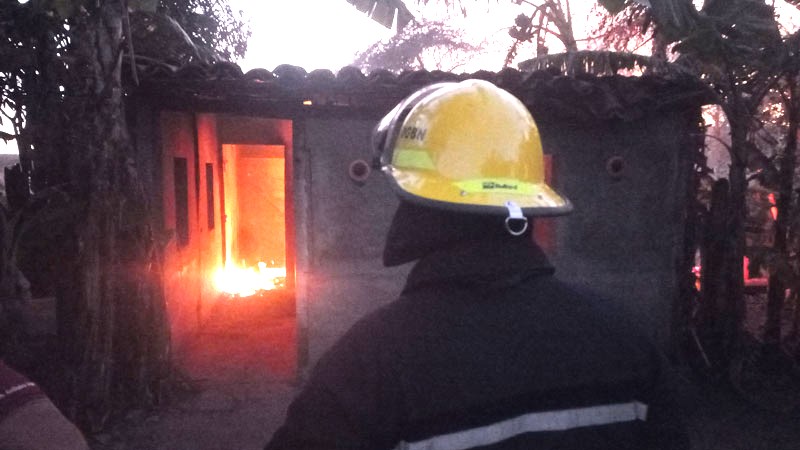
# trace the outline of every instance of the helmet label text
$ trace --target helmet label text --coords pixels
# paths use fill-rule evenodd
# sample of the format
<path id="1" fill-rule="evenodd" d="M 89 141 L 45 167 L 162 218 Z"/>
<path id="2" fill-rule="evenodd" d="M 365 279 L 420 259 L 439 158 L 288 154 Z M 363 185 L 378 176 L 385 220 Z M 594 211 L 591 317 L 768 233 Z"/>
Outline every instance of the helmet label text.
<path id="1" fill-rule="evenodd" d="M 492 181 L 484 181 L 482 184 L 482 190 L 518 190 L 518 185 L 516 184 L 504 183 L 500 183 Z"/>
<path id="2" fill-rule="evenodd" d="M 401 139 L 414 140 L 423 141 L 427 132 L 427 129 L 424 129 L 413 126 L 406 126 L 401 129 L 399 137 Z"/>

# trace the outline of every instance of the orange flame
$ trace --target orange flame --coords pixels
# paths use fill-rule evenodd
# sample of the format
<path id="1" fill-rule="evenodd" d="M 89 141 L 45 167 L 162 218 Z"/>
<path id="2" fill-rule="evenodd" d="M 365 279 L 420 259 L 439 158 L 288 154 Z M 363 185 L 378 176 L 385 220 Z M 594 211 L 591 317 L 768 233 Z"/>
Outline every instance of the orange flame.
<path id="1" fill-rule="evenodd" d="M 224 293 L 235 296 L 242 297 L 252 296 L 261 291 L 273 290 L 284 286 L 285 283 L 286 271 L 285 267 L 267 267 L 267 263 L 259 262 L 257 268 L 249 267 L 240 267 L 230 263 L 226 263 L 225 267 L 218 270 L 215 275 L 214 280 L 214 284 L 217 290 Z"/>

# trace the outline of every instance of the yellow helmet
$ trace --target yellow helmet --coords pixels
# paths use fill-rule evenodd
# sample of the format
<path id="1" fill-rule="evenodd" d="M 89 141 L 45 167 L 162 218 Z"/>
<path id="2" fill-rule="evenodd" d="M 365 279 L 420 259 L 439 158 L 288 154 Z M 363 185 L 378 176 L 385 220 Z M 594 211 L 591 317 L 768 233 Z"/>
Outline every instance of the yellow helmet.
<path id="1" fill-rule="evenodd" d="M 572 210 L 571 203 L 545 183 L 543 151 L 538 129 L 529 111 L 515 96 L 487 81 L 470 79 L 462 82 L 441 83 L 426 87 L 409 96 L 381 120 L 374 135 L 374 142 L 382 170 L 387 174 L 393 187 L 402 199 L 419 204 L 459 211 L 492 214 L 508 214 L 509 219 L 522 219 L 526 216 L 548 216 L 566 214 Z"/>

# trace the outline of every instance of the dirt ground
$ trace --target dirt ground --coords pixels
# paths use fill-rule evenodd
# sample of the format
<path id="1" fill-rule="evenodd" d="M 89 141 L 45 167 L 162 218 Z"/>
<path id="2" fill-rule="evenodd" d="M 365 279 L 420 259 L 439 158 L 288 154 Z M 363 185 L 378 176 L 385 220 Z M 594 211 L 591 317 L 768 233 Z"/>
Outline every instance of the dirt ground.
<path id="1" fill-rule="evenodd" d="M 124 420 L 109 430 L 90 437 L 93 450 L 143 450 L 147 449 L 192 450 L 258 449 L 263 447 L 282 421 L 286 408 L 295 392 L 296 344 L 294 305 L 279 298 L 265 298 L 235 299 L 220 303 L 210 315 L 213 319 L 202 327 L 202 332 L 176 353 L 175 360 L 180 382 L 173 402 L 160 410 L 130 412 Z"/>
<path id="2" fill-rule="evenodd" d="M 681 395 L 694 450 L 800 450 L 800 409 L 796 408 L 783 412 L 756 407 L 731 390 L 705 382 L 691 381 L 684 378 L 684 384 L 681 391 Z"/>
<path id="3" fill-rule="evenodd" d="M 766 291 L 748 292 L 745 298 L 746 315 L 743 327 L 748 335 L 745 341 L 746 354 L 738 363 L 739 370 L 734 372 L 735 389 L 724 379 L 717 382 L 688 368 L 679 368 L 682 384 L 680 393 L 695 450 L 800 450 L 800 374 L 795 367 L 783 366 L 770 370 L 759 358 L 761 346 L 759 340 L 763 333 L 766 314 Z M 783 314 L 784 320 L 782 325 L 785 337 L 792 331 L 792 320 L 794 316 L 794 305 L 787 303 Z"/>

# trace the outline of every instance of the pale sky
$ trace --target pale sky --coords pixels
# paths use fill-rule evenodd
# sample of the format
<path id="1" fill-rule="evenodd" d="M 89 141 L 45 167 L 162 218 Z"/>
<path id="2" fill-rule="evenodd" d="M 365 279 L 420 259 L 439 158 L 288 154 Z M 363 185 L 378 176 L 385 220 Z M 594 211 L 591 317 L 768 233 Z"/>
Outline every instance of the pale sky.
<path id="1" fill-rule="evenodd" d="M 233 9 L 242 9 L 245 17 L 250 19 L 252 34 L 245 59 L 238 63 L 244 71 L 255 68 L 273 69 L 279 64 L 290 64 L 300 66 L 310 72 L 315 69 L 329 69 L 336 72 L 354 59 L 354 54 L 377 41 L 391 36 L 393 32 L 374 22 L 344 0 L 229 0 Z"/>
<path id="2" fill-rule="evenodd" d="M 344 0 L 229 0 L 233 8 L 243 10 L 245 17 L 250 17 L 253 33 L 248 45 L 248 54 L 239 64 L 245 71 L 254 68 L 274 69 L 279 64 L 290 64 L 302 67 L 308 71 L 322 68 L 336 72 L 353 61 L 358 53 L 378 41 L 391 37 L 394 32 L 379 25 Z M 473 43 L 487 42 L 489 50 L 487 54 L 475 57 L 470 65 L 463 67 L 463 72 L 472 72 L 483 69 L 493 71 L 500 70 L 511 41 L 507 30 L 519 13 L 530 11 L 530 7 L 513 4 L 509 1 L 491 2 L 484 0 L 462 0 L 468 9 L 468 16 L 463 18 L 459 11 L 449 15 L 441 2 L 432 1 L 425 5 L 418 5 L 415 0 L 406 0 L 406 4 L 418 18 L 424 14 L 427 19 L 445 20 L 454 27 L 467 30 L 467 38 Z M 576 22 L 581 15 L 586 16 L 591 2 L 574 2 Z"/>
<path id="3" fill-rule="evenodd" d="M 290 2 L 281 0 L 231 0 L 232 4 L 242 9 L 251 20 L 253 32 L 246 57 L 240 64 L 244 71 L 258 67 L 270 70 L 283 63 L 300 66 L 309 71 L 322 68 L 336 72 L 353 61 L 357 53 L 364 50 L 377 41 L 390 38 L 394 33 L 371 20 L 367 15 L 359 11 L 345 0 L 294 0 Z M 490 16 L 481 13 L 486 9 L 486 0 L 474 0 L 483 9 L 476 7 L 473 14 L 466 19 L 455 17 L 448 19 L 455 25 L 463 23 L 478 40 L 499 35 L 507 38 L 507 32 L 501 28 L 512 23 L 516 12 L 509 16 L 508 10 L 512 8 L 516 11 L 519 7 L 515 5 L 501 8 L 494 4 L 495 12 Z M 427 17 L 437 17 L 436 11 L 444 8 L 435 6 L 434 1 L 425 7 Z M 414 0 L 409 0 L 405 2 L 415 15 L 419 16 L 418 6 Z M 495 66 L 502 64 L 502 57 L 498 57 Z M 500 67 L 480 67 L 495 71 Z M 437 16 L 444 17 L 441 10 Z"/>

